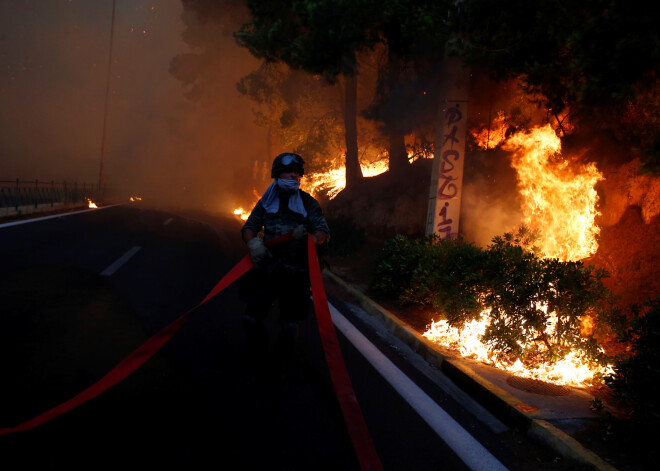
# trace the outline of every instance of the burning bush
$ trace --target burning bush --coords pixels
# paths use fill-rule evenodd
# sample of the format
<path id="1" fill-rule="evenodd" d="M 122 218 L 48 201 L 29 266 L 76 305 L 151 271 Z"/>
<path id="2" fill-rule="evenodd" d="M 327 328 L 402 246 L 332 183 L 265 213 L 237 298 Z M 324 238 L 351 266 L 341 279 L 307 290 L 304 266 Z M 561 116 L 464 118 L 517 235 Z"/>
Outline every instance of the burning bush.
<path id="1" fill-rule="evenodd" d="M 487 352 L 485 359 L 497 364 L 518 364 L 517 368 L 562 361 L 570 356 L 592 365 L 602 359 L 603 354 L 594 337 L 594 329 L 589 327 L 610 316 L 611 295 L 601 282 L 606 272 L 585 266 L 580 262 L 565 262 L 552 258 L 542 258 L 538 252 L 532 249 L 529 231 L 523 228 L 517 235 L 509 234 L 494 238 L 492 244 L 484 250 L 461 240 L 442 240 L 429 236 L 422 239 L 410 239 L 404 236 L 397 236 L 387 242 L 379 257 L 371 289 L 378 295 L 396 299 L 403 304 L 412 304 L 433 307 L 450 327 L 463 329 L 470 324 L 481 323 L 479 339 Z"/>
<path id="2" fill-rule="evenodd" d="M 660 397 L 657 392 L 660 387 L 660 296 L 647 302 L 647 310 L 645 314 L 634 321 L 631 327 L 623 336 L 622 341 L 631 343 L 634 352 L 633 356 L 625 356 L 616 361 L 613 373 L 605 377 L 606 384 L 612 389 L 615 398 L 629 408 L 635 421 L 647 425 L 660 425 Z"/>

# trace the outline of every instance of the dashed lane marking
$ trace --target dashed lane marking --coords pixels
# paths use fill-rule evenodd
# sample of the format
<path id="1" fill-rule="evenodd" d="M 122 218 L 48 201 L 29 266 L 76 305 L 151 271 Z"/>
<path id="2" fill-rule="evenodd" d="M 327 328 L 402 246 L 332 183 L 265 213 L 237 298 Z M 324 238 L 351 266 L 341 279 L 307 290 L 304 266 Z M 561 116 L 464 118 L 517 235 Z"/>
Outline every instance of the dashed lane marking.
<path id="1" fill-rule="evenodd" d="M 142 248 L 139 246 L 134 246 L 118 259 L 101 272 L 101 276 L 111 276 L 120 268 L 134 255 Z"/>

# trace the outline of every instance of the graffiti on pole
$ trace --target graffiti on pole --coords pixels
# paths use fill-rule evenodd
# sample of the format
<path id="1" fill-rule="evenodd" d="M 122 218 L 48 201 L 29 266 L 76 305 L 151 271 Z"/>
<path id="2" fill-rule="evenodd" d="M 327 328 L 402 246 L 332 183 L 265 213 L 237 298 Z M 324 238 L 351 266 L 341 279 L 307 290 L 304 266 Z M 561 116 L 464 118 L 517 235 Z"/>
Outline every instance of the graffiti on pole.
<path id="1" fill-rule="evenodd" d="M 458 227 L 460 215 L 461 193 L 464 161 L 467 111 L 467 103 L 464 99 L 456 101 L 448 101 L 443 110 L 440 134 L 436 138 L 436 146 L 440 144 L 439 154 L 436 154 L 432 178 L 435 183 L 431 188 L 429 211 L 427 222 L 427 234 L 436 234 L 442 239 L 456 238 L 458 234 Z"/>

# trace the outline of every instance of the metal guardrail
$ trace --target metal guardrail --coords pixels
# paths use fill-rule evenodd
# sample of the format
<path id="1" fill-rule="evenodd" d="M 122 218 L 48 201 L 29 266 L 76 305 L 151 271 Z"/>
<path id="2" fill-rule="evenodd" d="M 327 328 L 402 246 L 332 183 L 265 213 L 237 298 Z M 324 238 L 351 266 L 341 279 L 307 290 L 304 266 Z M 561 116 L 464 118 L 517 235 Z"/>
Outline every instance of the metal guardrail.
<path id="1" fill-rule="evenodd" d="M 47 182 L 36 180 L 0 180 L 0 208 L 3 209 L 2 213 L 7 214 L 11 213 L 18 214 L 25 212 L 33 212 L 41 207 L 46 206 L 53 208 L 70 206 L 86 203 L 88 198 L 94 200 L 100 199 L 101 195 L 105 193 L 104 189 L 99 193 L 98 188 L 93 184 L 70 182 L 57 182 L 53 181 Z"/>

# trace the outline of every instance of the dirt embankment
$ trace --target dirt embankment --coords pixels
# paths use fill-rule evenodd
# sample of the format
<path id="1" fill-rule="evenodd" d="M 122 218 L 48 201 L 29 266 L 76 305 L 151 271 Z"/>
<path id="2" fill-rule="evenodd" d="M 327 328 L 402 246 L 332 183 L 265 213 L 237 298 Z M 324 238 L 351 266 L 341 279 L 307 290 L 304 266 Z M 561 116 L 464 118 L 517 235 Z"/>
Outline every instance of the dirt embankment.
<path id="1" fill-rule="evenodd" d="M 632 303 L 641 303 L 650 298 L 660 295 L 660 279 L 657 275 L 660 252 L 660 178 L 638 174 L 639 161 L 635 160 L 611 170 L 604 170 L 605 180 L 598 185 L 601 215 L 596 221 L 601 230 L 598 240 L 599 248 L 596 254 L 584 263 L 607 270 L 610 276 L 605 282 L 606 286 L 619 297 L 621 305 L 626 306 Z"/>

